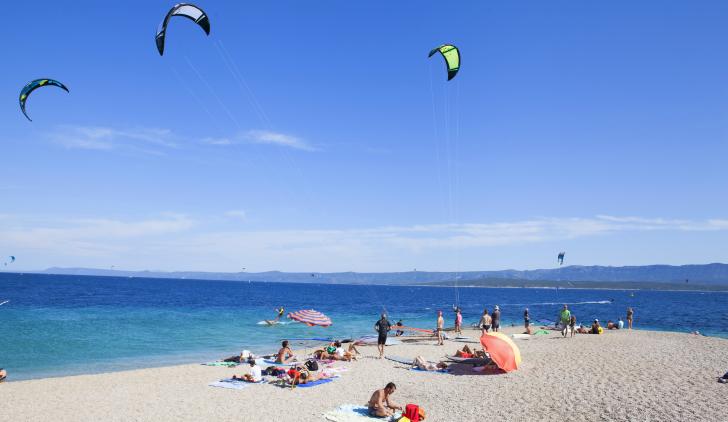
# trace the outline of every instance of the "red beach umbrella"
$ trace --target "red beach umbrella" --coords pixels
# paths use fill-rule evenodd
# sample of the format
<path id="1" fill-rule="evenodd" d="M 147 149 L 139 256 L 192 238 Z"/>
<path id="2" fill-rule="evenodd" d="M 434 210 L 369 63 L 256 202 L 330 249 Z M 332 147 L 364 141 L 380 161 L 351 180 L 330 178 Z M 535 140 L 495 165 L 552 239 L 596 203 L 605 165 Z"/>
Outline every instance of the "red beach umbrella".
<path id="1" fill-rule="evenodd" d="M 327 327 L 333 324 L 331 319 L 325 315 L 317 311 L 311 309 L 309 310 L 302 310 L 294 312 L 288 314 L 288 318 L 303 323 L 307 324 L 309 326 L 320 326 Z"/>
<path id="2" fill-rule="evenodd" d="M 484 333 L 480 340 L 482 345 L 488 353 L 495 364 L 501 369 L 507 372 L 517 370 L 521 362 L 521 358 L 520 351 L 516 344 L 507 336 L 498 332 Z"/>

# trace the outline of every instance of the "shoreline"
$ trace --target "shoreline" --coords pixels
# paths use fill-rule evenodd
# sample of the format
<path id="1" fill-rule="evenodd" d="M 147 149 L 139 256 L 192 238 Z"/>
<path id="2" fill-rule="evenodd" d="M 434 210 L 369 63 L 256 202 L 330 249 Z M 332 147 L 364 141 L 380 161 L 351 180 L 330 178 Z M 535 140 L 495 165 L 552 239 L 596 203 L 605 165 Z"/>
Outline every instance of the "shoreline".
<path id="1" fill-rule="evenodd" d="M 198 365 L 180 365 L 96 374 L 8 382 L 0 385 L 0 399 L 3 403 L 3 416 L 11 420 L 89 421 L 94 420 L 203 420 L 232 421 L 247 420 L 322 421 L 324 414 L 343 404 L 363 405 L 373 390 L 392 380 L 399 387 L 394 398 L 399 404 L 416 403 L 425 408 L 431 421 L 466 420 L 485 414 L 499 420 L 683 420 L 689 416 L 696 420 L 719 420 L 724 417 L 726 386 L 715 382 L 728 368 L 728 340 L 677 333 L 635 330 L 607 331 L 604 335 L 578 335 L 564 340 L 557 332 L 516 341 L 524 361 L 518 371 L 500 375 L 476 374 L 467 369 L 464 375 L 428 373 L 407 370 L 406 366 L 387 360 L 375 359 L 376 347 L 361 346 L 362 358 L 352 363 L 337 362 L 333 365 L 346 371 L 329 384 L 307 389 L 284 389 L 270 385 L 251 385 L 240 391 L 209 387 L 208 383 L 247 371 L 247 364 L 231 369 Z M 386 347 L 386 355 L 421 356 L 434 361 L 465 344 L 448 340 L 443 348 L 435 346 L 433 341 Z M 463 330 L 466 335 L 477 339 L 479 330 Z M 522 331 L 520 327 L 508 327 L 503 331 L 509 334 Z M 675 395 L 674 385 L 686 385 L 681 395 Z"/>
<path id="2" fill-rule="evenodd" d="M 12 383 L 83 376 L 88 376 L 110 374 L 115 374 L 132 371 L 158 369 L 202 364 L 200 361 L 208 362 L 234 355 L 240 352 L 231 348 L 229 352 L 209 351 L 191 352 L 167 355 L 130 357 L 116 358 L 102 363 L 96 362 L 97 365 L 113 367 L 115 366 L 119 369 L 101 369 L 97 371 L 79 372 L 71 370 L 66 373 L 60 373 L 42 376 L 32 376 L 14 380 L 12 376 L 12 368 L 6 368 L 11 374 L 4 383 Z M 669 330 L 651 327 L 646 329 L 636 328 L 633 332 L 647 332 L 663 334 L 688 335 L 692 337 L 714 338 L 728 341 L 728 333 L 721 335 L 708 335 L 701 332 L 698 336 L 690 332 Z M 521 332 L 521 325 L 503 320 L 502 330 L 509 333 Z M 533 329 L 546 329 L 551 331 L 546 324 L 532 324 Z M 260 356 L 274 354 L 279 345 L 271 345 L 270 353 L 256 354 Z M 297 355 L 313 348 L 309 347 L 304 349 L 294 349 Z M 463 331 L 479 331 L 470 326 L 464 326 Z M 630 332 L 626 328 L 621 330 L 612 330 L 608 332 Z M 140 362 L 153 360 L 156 362 L 146 365 Z M 165 364 L 164 360 L 179 361 L 171 364 Z M 121 362 L 137 362 L 124 365 Z M 79 364 L 73 364 L 70 368 L 75 368 Z M 183 356 L 188 356 L 181 359 L 175 359 Z M 452 335 L 452 330 L 446 332 Z"/>

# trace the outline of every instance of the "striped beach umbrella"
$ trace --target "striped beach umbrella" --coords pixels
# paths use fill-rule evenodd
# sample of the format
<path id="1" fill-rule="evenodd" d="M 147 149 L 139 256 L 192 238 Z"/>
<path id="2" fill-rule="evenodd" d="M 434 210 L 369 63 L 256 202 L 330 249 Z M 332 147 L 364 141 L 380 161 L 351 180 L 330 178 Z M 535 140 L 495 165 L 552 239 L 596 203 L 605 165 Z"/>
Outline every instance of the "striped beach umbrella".
<path id="1" fill-rule="evenodd" d="M 307 324 L 309 326 L 320 326 L 327 327 L 333 324 L 332 323 L 331 319 L 325 315 L 315 310 L 310 309 L 308 310 L 302 310 L 294 312 L 288 314 L 288 318 L 303 323 Z"/>
<path id="2" fill-rule="evenodd" d="M 521 362 L 521 357 L 519 348 L 509 337 L 499 332 L 484 333 L 480 340 L 482 345 L 488 353 L 495 364 L 501 369 L 507 372 L 517 370 Z"/>

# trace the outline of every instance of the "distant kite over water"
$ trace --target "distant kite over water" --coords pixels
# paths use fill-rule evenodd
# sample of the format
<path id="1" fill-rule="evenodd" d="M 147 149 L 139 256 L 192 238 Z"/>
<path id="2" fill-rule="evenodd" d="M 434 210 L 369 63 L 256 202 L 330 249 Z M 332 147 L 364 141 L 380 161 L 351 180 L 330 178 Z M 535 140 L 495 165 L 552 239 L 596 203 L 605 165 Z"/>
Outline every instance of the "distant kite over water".
<path id="1" fill-rule="evenodd" d="M 55 86 L 69 92 L 68 88 L 60 82 L 52 79 L 37 79 L 30 82 L 21 90 L 19 98 L 19 102 L 21 110 L 25 116 L 29 121 L 32 121 L 26 112 L 26 102 L 30 94 L 37 89 L 42 87 L 51 86 Z"/>
<path id="2" fill-rule="evenodd" d="M 172 16 L 179 16 L 187 18 L 193 21 L 203 29 L 208 36 L 210 32 L 210 22 L 206 13 L 201 9 L 193 4 L 185 3 L 179 3 L 172 7 L 165 17 L 163 21 L 160 25 L 155 38 L 156 42 L 156 45 L 160 55 L 163 55 L 164 49 L 167 26 Z"/>
<path id="3" fill-rule="evenodd" d="M 558 255 L 557 259 L 559 263 L 559 265 L 562 265 L 564 260 L 565 254 L 565 252 L 560 252 Z"/>
<path id="4" fill-rule="evenodd" d="M 430 51 L 429 57 L 431 57 L 438 52 L 441 53 L 446 63 L 448 74 L 448 81 L 453 79 L 459 71 L 460 65 L 460 56 L 459 49 L 453 45 L 445 44 Z"/>
<path id="5" fill-rule="evenodd" d="M 9 261 L 6 261 L 4 264 L 4 266 L 8 266 L 6 265 L 11 264 L 16 260 L 15 256 L 9 256 Z"/>

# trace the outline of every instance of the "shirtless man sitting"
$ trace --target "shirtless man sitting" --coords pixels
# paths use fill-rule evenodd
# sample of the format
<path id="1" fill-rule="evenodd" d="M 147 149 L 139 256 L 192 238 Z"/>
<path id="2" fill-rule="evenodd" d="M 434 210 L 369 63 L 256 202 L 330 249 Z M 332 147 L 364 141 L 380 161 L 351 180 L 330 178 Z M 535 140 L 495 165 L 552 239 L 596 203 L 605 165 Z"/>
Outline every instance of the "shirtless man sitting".
<path id="1" fill-rule="evenodd" d="M 295 360 L 295 357 L 292 351 L 287 344 L 289 344 L 287 340 L 282 341 L 282 348 L 278 351 L 276 359 L 276 363 L 280 363 L 283 364 L 288 363 Z"/>
<path id="2" fill-rule="evenodd" d="M 396 385 L 390 381 L 385 387 L 374 392 L 369 401 L 367 406 L 370 415 L 376 417 L 385 417 L 392 416 L 395 410 L 403 410 L 402 406 L 397 405 L 390 400 L 390 396 L 396 391 Z"/>

